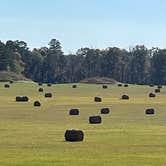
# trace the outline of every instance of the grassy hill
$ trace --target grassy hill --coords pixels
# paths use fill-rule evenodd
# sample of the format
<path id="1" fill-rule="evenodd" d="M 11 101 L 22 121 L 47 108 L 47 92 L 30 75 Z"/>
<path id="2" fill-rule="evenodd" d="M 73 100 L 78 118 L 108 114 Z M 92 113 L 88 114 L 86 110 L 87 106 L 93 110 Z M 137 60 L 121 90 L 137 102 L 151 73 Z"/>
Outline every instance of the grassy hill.
<path id="1" fill-rule="evenodd" d="M 119 87 L 116 85 L 108 85 L 108 89 L 103 89 L 101 85 L 85 84 L 77 84 L 78 88 L 73 89 L 71 84 L 58 84 L 51 87 L 44 86 L 44 93 L 38 92 L 39 85 L 32 83 L 13 83 L 9 89 L 4 88 L 4 83 L 0 83 L 0 165 L 5 166 L 86 166 L 161 166 L 166 165 L 166 160 L 165 156 L 166 152 L 166 101 L 166 87 L 163 87 L 157 97 L 152 99 L 148 97 L 148 92 L 153 92 L 155 87 L 131 85 L 128 87 Z M 66 129 L 73 129 L 71 128 L 84 130 L 85 138 L 83 142 L 69 143 L 64 141 L 64 134 Z M 102 107 L 110 107 L 111 113 L 107 115 L 102 115 L 103 124 L 92 125 L 87 122 L 90 115 L 99 115 Z M 14 98 L 18 95 L 27 95 L 31 100 L 27 103 L 16 103 Z M 79 116 L 69 116 L 69 110 L 72 108 L 77 108 L 81 111 Z M 145 115 L 145 109 L 153 107 L 157 114 L 150 116 Z M 39 108 L 34 108 L 32 103 L 36 100 L 40 100 L 42 106 Z M 52 92 L 54 95 L 52 99 L 43 98 L 45 92 Z M 103 101 L 100 103 L 94 103 L 94 96 L 102 97 Z M 122 94 L 128 94 L 131 100 L 120 100 Z"/>
<path id="2" fill-rule="evenodd" d="M 81 83 L 96 84 L 114 84 L 118 82 L 114 79 L 106 77 L 89 77 L 91 78 L 87 78 L 85 79 L 80 81 Z"/>
<path id="3" fill-rule="evenodd" d="M 2 71 L 0 73 L 0 81 L 11 81 L 9 80 L 18 81 L 30 81 L 30 79 L 28 79 L 24 76 L 21 74 L 17 74 L 12 72 Z"/>

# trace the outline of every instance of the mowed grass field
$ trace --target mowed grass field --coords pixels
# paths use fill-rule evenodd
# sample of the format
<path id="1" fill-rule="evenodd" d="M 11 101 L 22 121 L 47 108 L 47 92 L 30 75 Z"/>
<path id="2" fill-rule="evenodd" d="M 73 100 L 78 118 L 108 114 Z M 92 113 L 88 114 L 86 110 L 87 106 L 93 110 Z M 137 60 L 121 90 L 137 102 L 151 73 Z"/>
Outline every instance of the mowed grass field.
<path id="1" fill-rule="evenodd" d="M 13 83 L 9 89 L 4 88 L 4 83 L 0 83 L 0 166 L 141 166 L 166 166 L 166 87 L 163 87 L 156 98 L 149 98 L 148 95 L 150 92 L 154 92 L 155 87 L 131 85 L 128 87 L 119 87 L 116 85 L 108 85 L 108 89 L 103 89 L 101 85 L 77 84 L 78 88 L 73 89 L 71 84 L 60 84 L 49 87 L 43 85 L 44 90 L 43 94 L 38 92 L 39 85 L 32 83 Z M 80 129 L 84 131 L 85 136 L 83 142 L 74 142 L 76 143 L 65 142 L 64 135 L 66 129 Z M 103 124 L 93 125 L 88 123 L 89 115 L 100 115 L 100 108 L 107 107 L 111 108 L 111 113 L 107 115 L 102 115 Z M 21 95 L 27 95 L 30 99 L 29 103 L 21 103 L 15 102 L 15 97 Z M 72 108 L 77 108 L 81 111 L 79 116 L 69 116 L 69 110 Z M 153 107 L 157 114 L 149 116 L 145 115 L 145 109 Z M 52 92 L 54 95 L 53 99 L 44 98 L 44 92 Z M 36 100 L 40 100 L 42 105 L 40 108 L 34 108 L 33 103 Z M 102 97 L 103 101 L 100 103 L 94 103 L 94 96 Z M 123 94 L 128 94 L 131 99 L 126 101 L 120 99 Z"/>

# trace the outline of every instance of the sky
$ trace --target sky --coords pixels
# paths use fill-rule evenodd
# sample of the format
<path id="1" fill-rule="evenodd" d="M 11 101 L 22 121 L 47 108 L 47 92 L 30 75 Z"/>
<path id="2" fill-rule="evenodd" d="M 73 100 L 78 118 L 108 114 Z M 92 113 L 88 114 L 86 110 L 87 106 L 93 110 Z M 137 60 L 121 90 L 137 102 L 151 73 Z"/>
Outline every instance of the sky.
<path id="1" fill-rule="evenodd" d="M 0 0 L 0 41 L 5 42 L 8 40 L 22 40 L 27 42 L 29 48 L 39 48 L 43 46 L 48 46 L 48 42 L 53 38 L 57 39 L 61 42 L 64 53 L 73 53 L 78 49 L 83 47 L 98 48 L 103 49 L 109 47 L 114 47 L 114 46 L 127 49 L 138 44 L 143 44 L 149 47 L 155 47 L 166 48 L 166 0 Z"/>

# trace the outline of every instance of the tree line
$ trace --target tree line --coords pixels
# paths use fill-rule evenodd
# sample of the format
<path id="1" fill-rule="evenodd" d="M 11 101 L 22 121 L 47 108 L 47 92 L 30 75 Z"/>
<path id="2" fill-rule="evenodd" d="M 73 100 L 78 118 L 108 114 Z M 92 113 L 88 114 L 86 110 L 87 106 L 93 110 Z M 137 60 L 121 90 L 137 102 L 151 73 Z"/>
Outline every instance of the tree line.
<path id="1" fill-rule="evenodd" d="M 27 47 L 27 43 L 23 41 L 14 41 L 10 40 L 5 43 L 0 41 L 0 71 L 11 71 L 17 73 L 21 73 L 35 81 L 40 82 L 61 83 L 74 82 L 78 82 L 83 79 L 86 78 L 98 76 L 101 77 L 108 77 L 113 78 L 118 81 L 127 83 L 136 84 L 166 84 L 166 49 L 154 48 L 149 49 L 142 45 L 138 45 L 128 50 L 122 49 L 115 47 L 109 47 L 105 49 L 100 49 L 84 48 L 78 49 L 75 54 L 71 54 L 65 55 L 62 50 L 61 44 L 57 39 L 53 39 L 49 42 L 48 47 L 35 48 L 31 50 Z"/>

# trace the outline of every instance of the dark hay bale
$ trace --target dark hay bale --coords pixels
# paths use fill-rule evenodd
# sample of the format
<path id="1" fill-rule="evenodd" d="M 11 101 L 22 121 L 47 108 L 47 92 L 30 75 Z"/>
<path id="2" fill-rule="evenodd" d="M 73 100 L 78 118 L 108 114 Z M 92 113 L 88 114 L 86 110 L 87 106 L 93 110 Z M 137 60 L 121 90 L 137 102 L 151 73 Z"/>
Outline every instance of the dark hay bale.
<path id="1" fill-rule="evenodd" d="M 64 137 L 65 135 L 65 140 L 71 142 L 83 141 L 84 137 L 84 135 L 83 131 L 79 130 L 66 130 L 65 134 Z"/>
<path id="2" fill-rule="evenodd" d="M 148 108 L 150 109 L 146 109 L 145 114 L 149 115 L 154 114 L 155 114 L 155 110 L 152 108 Z"/>
<path id="3" fill-rule="evenodd" d="M 38 101 L 35 101 L 34 104 L 35 107 L 40 107 L 41 105 L 42 104 Z"/>
<path id="4" fill-rule="evenodd" d="M 24 102 L 28 102 L 29 100 L 30 99 L 26 96 L 23 96 L 22 99 Z"/>
<path id="5" fill-rule="evenodd" d="M 52 93 L 45 93 L 45 97 L 47 98 L 51 98 L 52 97 Z"/>
<path id="6" fill-rule="evenodd" d="M 128 84 L 125 84 L 124 87 L 128 87 Z"/>
<path id="7" fill-rule="evenodd" d="M 79 110 L 77 109 L 72 109 L 69 111 L 69 115 L 79 115 Z"/>
<path id="8" fill-rule="evenodd" d="M 18 96 L 16 98 L 17 103 L 18 102 L 22 101 L 22 97 Z"/>
<path id="9" fill-rule="evenodd" d="M 149 97 L 152 98 L 157 96 L 153 93 L 149 93 Z"/>
<path id="10" fill-rule="evenodd" d="M 107 89 L 109 87 L 106 85 L 101 86 L 104 88 L 102 89 Z"/>
<path id="11" fill-rule="evenodd" d="M 157 86 L 159 90 L 160 89 L 162 88 L 162 85 L 159 85 Z"/>
<path id="12" fill-rule="evenodd" d="M 122 99 L 125 100 L 129 100 L 129 96 L 127 95 L 122 95 Z"/>
<path id="13" fill-rule="evenodd" d="M 50 87 L 53 85 L 50 83 L 48 83 L 47 86 Z"/>
<path id="14" fill-rule="evenodd" d="M 102 102 L 102 98 L 98 97 L 95 97 L 94 100 L 96 102 Z"/>
<path id="15" fill-rule="evenodd" d="M 17 96 L 16 98 L 16 102 L 28 102 L 29 100 L 30 99 L 26 96 Z"/>
<path id="16" fill-rule="evenodd" d="M 43 88 L 39 88 L 38 90 L 39 92 L 43 92 L 45 90 Z"/>
<path id="17" fill-rule="evenodd" d="M 77 85 L 72 85 L 72 88 L 77 88 Z"/>
<path id="18" fill-rule="evenodd" d="M 40 83 L 37 84 L 40 86 L 44 85 L 40 82 Z"/>
<path id="19" fill-rule="evenodd" d="M 160 93 L 160 89 L 155 89 L 155 93 Z"/>
<path id="20" fill-rule="evenodd" d="M 108 108 L 102 108 L 101 110 L 101 114 L 109 114 L 110 113 L 110 109 Z"/>
<path id="21" fill-rule="evenodd" d="M 122 87 L 122 84 L 118 84 L 118 87 Z"/>
<path id="22" fill-rule="evenodd" d="M 151 84 L 148 86 L 153 87 L 154 87 L 154 84 Z"/>
<path id="23" fill-rule="evenodd" d="M 97 124 L 102 123 L 102 120 L 101 116 L 90 116 L 89 119 L 89 123 L 92 124 Z"/>
<path id="24" fill-rule="evenodd" d="M 9 84 L 5 84 L 4 87 L 6 88 L 10 88 L 10 85 Z"/>

